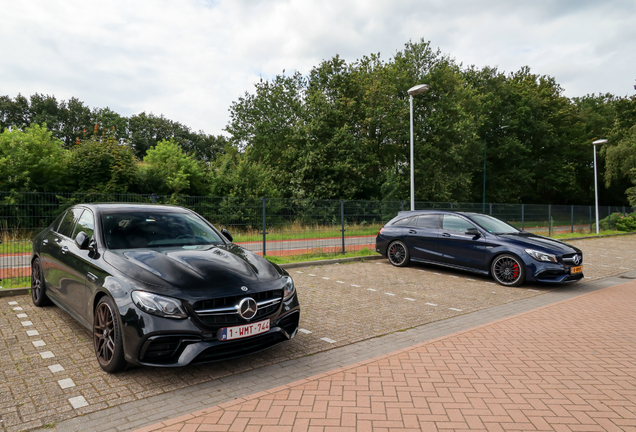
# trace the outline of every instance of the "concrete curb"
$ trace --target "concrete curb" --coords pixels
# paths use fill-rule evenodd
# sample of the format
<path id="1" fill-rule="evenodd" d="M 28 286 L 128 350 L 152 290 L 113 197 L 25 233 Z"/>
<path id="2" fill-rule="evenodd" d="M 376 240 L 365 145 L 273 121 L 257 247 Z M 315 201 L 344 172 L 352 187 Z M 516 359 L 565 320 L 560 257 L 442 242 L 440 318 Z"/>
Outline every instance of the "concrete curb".
<path id="1" fill-rule="evenodd" d="M 29 295 L 29 292 L 30 288 L 14 288 L 12 289 L 0 289 L 0 298 L 5 297 L 17 296 L 22 295 Z"/>
<path id="2" fill-rule="evenodd" d="M 307 261 L 295 263 L 279 264 L 280 267 L 286 269 L 315 266 L 316 265 L 326 265 L 358 261 L 373 260 L 381 259 L 386 257 L 379 255 L 368 255 L 370 256 L 351 257 L 334 259 L 311 261 Z"/>
<path id="3" fill-rule="evenodd" d="M 578 240 L 593 239 L 598 238 L 613 237 L 631 235 L 636 235 L 636 232 L 628 232 L 630 233 L 609 234 L 605 235 L 591 236 L 578 237 L 568 238 L 555 238 L 555 240 L 567 242 L 567 241 Z"/>

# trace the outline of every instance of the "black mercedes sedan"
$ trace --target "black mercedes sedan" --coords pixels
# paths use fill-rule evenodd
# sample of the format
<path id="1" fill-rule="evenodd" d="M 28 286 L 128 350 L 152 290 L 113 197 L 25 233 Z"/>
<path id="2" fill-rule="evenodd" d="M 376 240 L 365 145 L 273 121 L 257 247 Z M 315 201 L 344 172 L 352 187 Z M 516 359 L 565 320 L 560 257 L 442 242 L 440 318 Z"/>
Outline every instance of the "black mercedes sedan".
<path id="1" fill-rule="evenodd" d="M 300 308 L 293 280 L 285 270 L 259 256 L 232 243 L 232 236 L 225 230 L 220 231 L 195 212 L 180 207 L 136 204 L 82 204 L 68 209 L 33 240 L 31 293 L 33 302 L 38 307 L 53 302 L 92 332 L 94 348 L 99 365 L 107 372 L 122 371 L 128 364 L 167 367 L 227 359 L 257 352 L 294 337 L 298 329 Z"/>
<path id="2" fill-rule="evenodd" d="M 376 251 L 388 258 L 394 266 L 405 266 L 412 262 L 428 263 L 491 276 L 501 285 L 510 286 L 518 286 L 526 282 L 564 283 L 583 279 L 582 252 L 577 248 L 563 242 L 522 231 L 496 218 L 484 214 L 443 211 L 404 211 L 387 223 L 378 234 L 376 240 Z"/>

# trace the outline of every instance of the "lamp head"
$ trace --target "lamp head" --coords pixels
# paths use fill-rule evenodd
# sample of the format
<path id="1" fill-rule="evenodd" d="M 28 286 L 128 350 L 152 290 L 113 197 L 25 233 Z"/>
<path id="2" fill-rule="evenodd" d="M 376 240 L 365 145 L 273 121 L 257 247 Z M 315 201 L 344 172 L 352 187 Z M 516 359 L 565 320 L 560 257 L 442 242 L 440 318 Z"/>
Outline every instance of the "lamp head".
<path id="1" fill-rule="evenodd" d="M 592 144 L 596 146 L 596 145 L 600 145 L 605 144 L 609 141 L 606 139 L 598 139 L 600 140 L 595 140 Z"/>
<path id="2" fill-rule="evenodd" d="M 408 95 L 413 96 L 427 92 L 429 89 L 429 85 L 425 84 L 421 84 L 413 87 L 408 90 Z"/>

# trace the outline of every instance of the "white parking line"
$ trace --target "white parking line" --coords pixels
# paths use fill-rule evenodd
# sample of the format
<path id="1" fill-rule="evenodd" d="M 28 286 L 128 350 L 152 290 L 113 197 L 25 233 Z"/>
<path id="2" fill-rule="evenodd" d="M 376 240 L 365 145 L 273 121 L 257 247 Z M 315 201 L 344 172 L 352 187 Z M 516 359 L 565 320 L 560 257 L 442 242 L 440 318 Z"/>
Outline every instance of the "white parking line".
<path id="1" fill-rule="evenodd" d="M 630 268 L 620 267 L 618 268 L 623 269 L 628 269 Z"/>
<path id="2" fill-rule="evenodd" d="M 321 338 L 319 339 L 329 343 L 333 343 L 332 344 L 336 342 L 337 341 L 327 338 Z"/>
<path id="3" fill-rule="evenodd" d="M 59 364 L 55 364 L 55 365 L 48 366 L 49 370 L 53 373 L 57 373 L 58 372 L 66 370 Z"/>
<path id="4" fill-rule="evenodd" d="M 528 289 L 528 291 L 537 292 L 541 292 L 538 290 L 532 289 Z"/>
<path id="5" fill-rule="evenodd" d="M 346 282 L 340 281 L 335 281 L 338 283 L 343 284 Z"/>
<path id="6" fill-rule="evenodd" d="M 359 285 L 351 284 L 351 286 L 356 287 L 361 287 Z"/>
<path id="7" fill-rule="evenodd" d="M 32 341 L 32 343 L 34 346 L 35 347 L 41 347 L 46 345 L 46 343 L 42 340 L 38 340 L 36 341 Z"/>
<path id="8" fill-rule="evenodd" d="M 404 298 L 405 300 L 410 301 L 417 301 L 415 299 L 409 298 Z"/>
<path id="9" fill-rule="evenodd" d="M 486 284 L 488 284 L 497 285 L 495 283 L 491 282 L 486 282 Z"/>
<path id="10" fill-rule="evenodd" d="M 616 259 L 623 259 L 623 257 L 616 257 Z"/>
<path id="11" fill-rule="evenodd" d="M 463 311 L 461 309 L 453 308 L 448 308 L 451 310 L 460 312 L 458 311 Z"/>
<path id="12" fill-rule="evenodd" d="M 315 277 L 317 275 L 313 274 L 309 274 L 307 275 Z"/>
<path id="13" fill-rule="evenodd" d="M 55 357 L 55 355 L 50 351 L 40 352 L 41 357 L 44 359 Z"/>
<path id="14" fill-rule="evenodd" d="M 39 332 L 36 330 L 29 330 L 26 332 L 28 336 L 35 336 L 39 335 Z"/>
<path id="15" fill-rule="evenodd" d="M 300 327 L 298 331 L 305 334 L 311 334 L 312 332 L 308 330 L 301 328 Z"/>
<path id="16" fill-rule="evenodd" d="M 603 265 L 601 264 L 602 267 L 611 267 L 607 265 Z"/>
<path id="17" fill-rule="evenodd" d="M 27 318 L 28 316 L 27 314 L 23 313 L 15 315 L 18 317 L 16 318 Z"/>
<path id="18" fill-rule="evenodd" d="M 85 398 L 82 396 L 78 396 L 68 399 L 68 400 L 74 409 L 77 409 L 89 405 Z"/>
<path id="19" fill-rule="evenodd" d="M 326 277 L 322 277 L 322 279 L 328 280 L 331 278 Z"/>
<path id="20" fill-rule="evenodd" d="M 21 307 L 14 307 L 13 310 L 16 311 L 21 311 L 24 309 Z"/>
<path id="21" fill-rule="evenodd" d="M 424 303 L 427 305 L 431 306 L 435 306 L 435 307 L 439 305 L 431 303 Z"/>
<path id="22" fill-rule="evenodd" d="M 367 290 L 375 292 L 377 292 L 377 290 L 376 289 L 368 288 Z"/>
<path id="23" fill-rule="evenodd" d="M 466 280 L 471 281 L 476 281 L 476 280 L 468 278 L 466 278 Z"/>
<path id="24" fill-rule="evenodd" d="M 17 305 L 19 304 L 15 301 L 12 301 L 8 302 L 8 305 Z"/>
<path id="25" fill-rule="evenodd" d="M 71 378 L 66 378 L 68 379 L 63 379 L 58 381 L 58 383 L 62 389 L 70 388 L 71 387 L 75 387 L 75 384 Z"/>
<path id="26" fill-rule="evenodd" d="M 460 278 L 457 276 L 449 275 L 449 277 L 454 278 Z"/>
<path id="27" fill-rule="evenodd" d="M 300 271 L 296 271 L 296 273 L 301 273 L 301 274 L 304 272 Z"/>
<path id="28" fill-rule="evenodd" d="M 439 273 L 434 273 L 436 272 L 432 273 L 436 275 L 442 275 Z"/>
<path id="29" fill-rule="evenodd" d="M 395 294 L 394 293 L 390 293 L 386 292 L 383 294 L 390 296 L 395 296 Z"/>
<path id="30" fill-rule="evenodd" d="M 20 323 L 25 327 L 31 326 L 34 324 L 30 321 L 24 321 Z"/>

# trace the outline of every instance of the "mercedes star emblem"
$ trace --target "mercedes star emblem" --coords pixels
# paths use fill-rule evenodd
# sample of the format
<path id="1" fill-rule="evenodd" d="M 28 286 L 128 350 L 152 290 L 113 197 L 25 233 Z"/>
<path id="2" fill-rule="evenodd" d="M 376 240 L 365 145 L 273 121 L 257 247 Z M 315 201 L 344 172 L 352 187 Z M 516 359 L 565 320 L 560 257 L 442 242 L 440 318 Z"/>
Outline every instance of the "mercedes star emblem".
<path id="1" fill-rule="evenodd" d="M 258 308 L 257 304 L 254 299 L 248 297 L 241 300 L 237 308 L 239 315 L 245 319 L 249 320 L 255 316 Z"/>
<path id="2" fill-rule="evenodd" d="M 242 286 L 241 289 L 241 290 L 245 292 L 249 290 L 248 289 L 246 286 Z"/>

